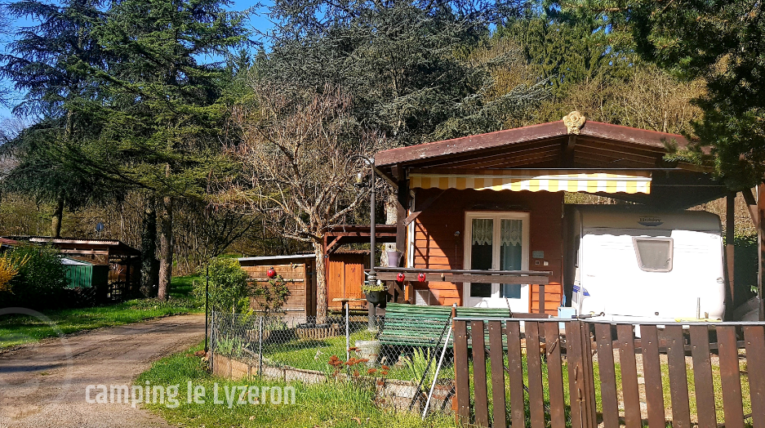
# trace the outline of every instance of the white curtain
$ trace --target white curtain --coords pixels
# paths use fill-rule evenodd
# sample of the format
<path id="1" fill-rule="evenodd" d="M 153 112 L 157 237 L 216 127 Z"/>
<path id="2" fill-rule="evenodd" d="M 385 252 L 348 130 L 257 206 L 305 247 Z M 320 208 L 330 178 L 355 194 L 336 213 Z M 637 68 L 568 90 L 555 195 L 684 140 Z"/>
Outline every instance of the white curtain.
<path id="1" fill-rule="evenodd" d="M 506 246 L 522 246 L 522 220 L 501 220 L 501 245 Z"/>
<path id="2" fill-rule="evenodd" d="M 493 219 L 473 219 L 472 224 L 472 245 L 492 245 L 493 237 Z"/>

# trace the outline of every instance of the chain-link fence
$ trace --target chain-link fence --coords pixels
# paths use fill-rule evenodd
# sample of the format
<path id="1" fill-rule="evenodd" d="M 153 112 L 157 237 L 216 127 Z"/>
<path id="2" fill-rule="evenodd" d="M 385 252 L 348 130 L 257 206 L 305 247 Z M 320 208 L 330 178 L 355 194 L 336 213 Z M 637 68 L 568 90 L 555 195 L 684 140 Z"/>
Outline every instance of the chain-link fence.
<path id="1" fill-rule="evenodd" d="M 371 324 L 367 314 L 355 315 L 329 316 L 323 319 L 280 314 L 264 316 L 256 314 L 239 314 L 212 312 L 210 336 L 213 372 L 218 375 L 235 378 L 253 377 L 310 383 L 333 381 L 339 379 L 369 381 L 375 386 L 378 401 L 401 410 L 422 411 L 426 406 L 431 410 L 451 411 L 454 392 L 454 361 L 451 319 L 389 320 L 387 326 L 385 315 L 376 316 Z"/>

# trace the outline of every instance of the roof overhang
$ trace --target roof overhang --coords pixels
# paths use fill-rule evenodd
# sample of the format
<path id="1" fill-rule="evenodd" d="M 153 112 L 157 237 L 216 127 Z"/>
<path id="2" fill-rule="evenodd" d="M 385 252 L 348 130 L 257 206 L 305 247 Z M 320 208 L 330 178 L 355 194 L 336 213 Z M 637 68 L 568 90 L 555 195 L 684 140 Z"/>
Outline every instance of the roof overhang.
<path id="1" fill-rule="evenodd" d="M 724 196 L 728 191 L 724 184 L 712 179 L 712 167 L 664 160 L 671 149 L 688 147 L 689 141 L 681 135 L 658 132 L 589 121 L 573 134 L 562 121 L 537 125 L 382 151 L 375 156 L 375 165 L 378 172 L 395 185 L 405 183 L 411 188 L 421 188 L 532 191 L 573 191 L 604 195 L 609 197 L 650 204 L 669 204 L 676 208 L 684 208 Z M 526 175 L 526 180 L 502 179 L 502 175 Z M 490 173 L 497 175 L 489 184 L 481 177 Z M 636 188 L 630 184 L 639 181 L 648 182 L 644 187 Z M 465 179 L 479 185 L 466 185 Z"/>

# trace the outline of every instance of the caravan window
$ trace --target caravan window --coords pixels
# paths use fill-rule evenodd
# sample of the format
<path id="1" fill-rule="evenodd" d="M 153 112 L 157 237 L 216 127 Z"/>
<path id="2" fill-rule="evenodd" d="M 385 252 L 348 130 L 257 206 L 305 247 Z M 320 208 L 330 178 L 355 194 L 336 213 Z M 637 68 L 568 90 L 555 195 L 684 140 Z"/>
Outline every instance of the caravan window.
<path id="1" fill-rule="evenodd" d="M 643 271 L 654 272 L 668 272 L 672 270 L 673 247 L 673 238 L 652 238 L 634 237 L 633 242 L 639 266 Z"/>

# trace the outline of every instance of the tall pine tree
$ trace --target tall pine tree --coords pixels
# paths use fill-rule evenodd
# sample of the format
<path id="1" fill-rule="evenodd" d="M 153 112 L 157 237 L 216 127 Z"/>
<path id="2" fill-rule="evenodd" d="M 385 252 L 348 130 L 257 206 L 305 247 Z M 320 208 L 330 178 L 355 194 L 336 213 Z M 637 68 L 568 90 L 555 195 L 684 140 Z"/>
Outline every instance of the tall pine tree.
<path id="1" fill-rule="evenodd" d="M 158 297 L 165 300 L 168 296 L 173 264 L 173 209 L 177 198 L 203 197 L 207 178 L 225 162 L 220 155 L 221 144 L 219 136 L 224 126 L 228 109 L 222 94 L 231 74 L 220 61 L 228 55 L 230 50 L 246 42 L 243 14 L 225 11 L 231 2 L 224 0 L 124 0 L 113 3 L 104 24 L 97 30 L 97 37 L 103 48 L 114 60 L 106 71 L 95 70 L 100 89 L 108 95 L 109 103 L 104 110 L 110 119 L 100 135 L 97 157 L 91 153 L 83 156 L 91 158 L 91 168 L 115 181 L 123 182 L 145 190 L 158 204 L 160 253 Z"/>
<path id="2" fill-rule="evenodd" d="M 93 30 L 104 21 L 100 0 L 67 0 L 59 4 L 32 0 L 13 3 L 6 7 L 12 17 L 30 19 L 38 24 L 20 29 L 15 38 L 8 46 L 8 53 L 0 56 L 0 76 L 12 81 L 16 90 L 24 94 L 22 102 L 14 108 L 14 113 L 37 118 L 37 124 L 22 133 L 11 142 L 14 154 L 20 162 L 3 183 L 8 188 L 34 195 L 39 201 L 53 203 L 54 208 L 50 235 L 59 237 L 64 207 L 75 208 L 104 193 L 97 179 L 84 173 L 73 164 L 64 160 L 64 153 L 71 147 L 81 146 L 99 132 L 100 121 L 92 113 L 92 104 L 102 97 L 89 75 L 91 69 L 103 69 L 108 60 L 108 55 L 93 38 Z"/>

